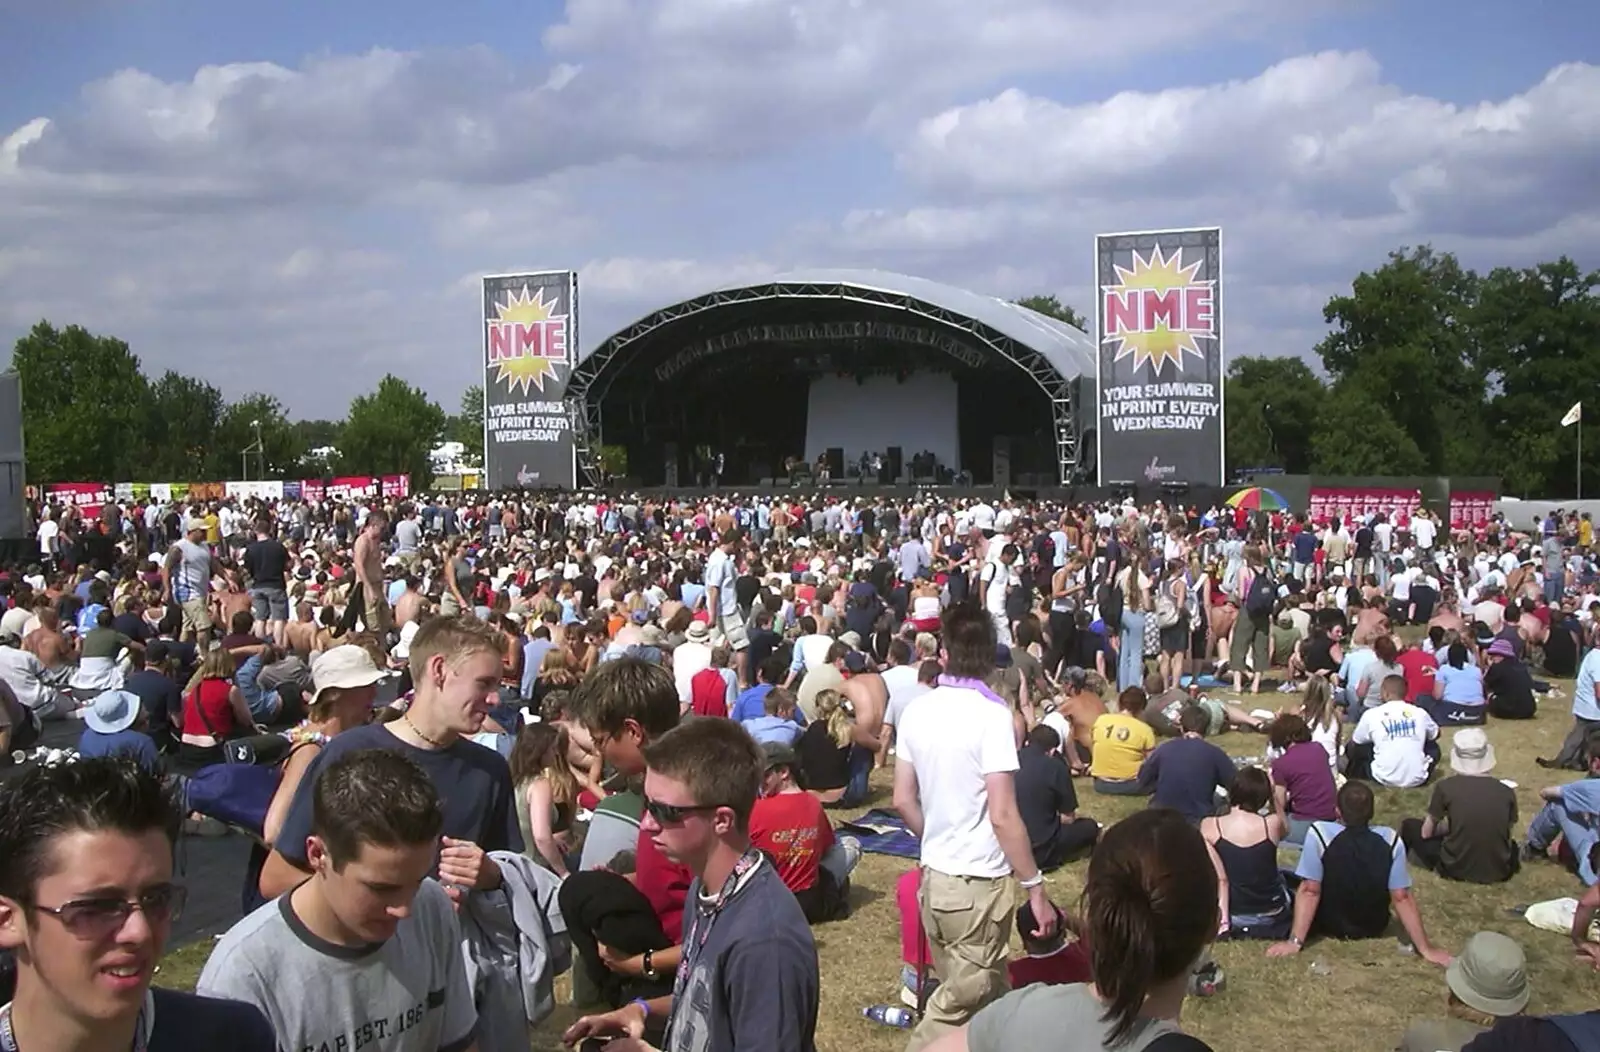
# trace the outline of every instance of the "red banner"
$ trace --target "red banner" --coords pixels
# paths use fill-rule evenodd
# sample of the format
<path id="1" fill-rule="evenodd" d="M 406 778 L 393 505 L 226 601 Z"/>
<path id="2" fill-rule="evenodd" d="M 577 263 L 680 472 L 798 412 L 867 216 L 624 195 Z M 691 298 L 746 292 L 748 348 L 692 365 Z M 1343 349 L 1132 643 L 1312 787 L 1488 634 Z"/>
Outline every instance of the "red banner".
<path id="1" fill-rule="evenodd" d="M 1413 516 L 1421 504 L 1420 490 L 1379 487 L 1312 487 L 1309 496 L 1309 512 L 1314 522 L 1327 522 L 1335 519 L 1352 520 L 1356 517 L 1383 512 L 1392 519 L 1401 514 Z"/>
<path id="2" fill-rule="evenodd" d="M 326 492 L 329 499 L 345 501 L 357 498 L 376 495 L 379 481 L 371 477 L 335 477 L 329 481 Z"/>
<path id="3" fill-rule="evenodd" d="M 75 506 L 82 512 L 90 515 L 97 514 L 102 506 L 112 501 L 112 488 L 105 483 L 59 483 L 45 485 L 46 501 L 63 506 Z"/>
<path id="4" fill-rule="evenodd" d="M 1449 519 L 1452 529 L 1468 529 L 1486 525 L 1492 518 L 1496 496 L 1493 492 L 1451 492 L 1449 507 Z"/>
<path id="5" fill-rule="evenodd" d="M 398 475 L 386 475 L 381 477 L 381 492 L 384 497 L 394 499 L 403 499 L 410 496 L 410 479 L 408 474 L 400 474 Z"/>
<path id="6" fill-rule="evenodd" d="M 326 498 L 326 488 L 324 482 L 320 479 L 308 479 L 301 482 L 301 495 L 303 500 L 307 502 L 320 502 Z"/>

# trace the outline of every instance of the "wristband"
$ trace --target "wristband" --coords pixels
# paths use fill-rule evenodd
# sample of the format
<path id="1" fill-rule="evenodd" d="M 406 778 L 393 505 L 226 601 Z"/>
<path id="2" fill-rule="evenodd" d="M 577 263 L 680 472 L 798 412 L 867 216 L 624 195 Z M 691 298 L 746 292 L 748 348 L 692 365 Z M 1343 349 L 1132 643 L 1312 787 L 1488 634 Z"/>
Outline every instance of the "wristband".
<path id="1" fill-rule="evenodd" d="M 1042 886 L 1045 882 L 1044 873 L 1041 871 L 1031 878 L 1019 880 L 1019 886 L 1024 890 L 1031 890 L 1034 888 Z"/>
<path id="2" fill-rule="evenodd" d="M 651 1012 L 649 1002 L 643 998 L 637 998 L 629 1002 L 630 1007 L 636 1005 L 641 1008 L 645 1020 L 649 1019 Z"/>

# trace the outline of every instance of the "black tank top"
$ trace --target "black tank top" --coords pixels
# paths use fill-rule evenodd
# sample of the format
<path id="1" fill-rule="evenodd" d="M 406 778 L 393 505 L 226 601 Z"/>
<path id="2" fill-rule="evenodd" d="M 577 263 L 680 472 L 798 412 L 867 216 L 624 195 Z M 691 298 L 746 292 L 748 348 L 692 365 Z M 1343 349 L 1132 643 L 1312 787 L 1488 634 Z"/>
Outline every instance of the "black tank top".
<path id="1" fill-rule="evenodd" d="M 1214 845 L 1228 878 L 1230 912 L 1235 915 L 1256 915 L 1273 913 L 1283 907 L 1287 901 L 1283 880 L 1278 868 L 1276 846 L 1268 835 L 1255 844 L 1242 847 L 1220 836 Z M 1264 834 L 1268 824 L 1263 816 Z"/>

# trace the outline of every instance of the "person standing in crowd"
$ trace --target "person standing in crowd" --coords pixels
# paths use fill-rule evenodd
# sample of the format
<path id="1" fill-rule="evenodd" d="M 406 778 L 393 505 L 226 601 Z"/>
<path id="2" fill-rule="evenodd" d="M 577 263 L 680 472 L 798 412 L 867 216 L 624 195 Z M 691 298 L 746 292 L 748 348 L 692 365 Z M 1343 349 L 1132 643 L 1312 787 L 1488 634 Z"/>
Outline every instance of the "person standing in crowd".
<path id="1" fill-rule="evenodd" d="M 1138 813 L 1109 828 L 1090 861 L 1083 894 L 1083 927 L 1094 981 L 1068 985 L 1032 984 L 1010 992 L 977 1012 L 969 1023 L 928 1046 L 929 1052 L 1007 1052 L 1018 1049 L 1051 1049 L 1060 1052 L 1137 1052 L 1170 1035 L 1180 1034 L 1179 1017 L 1195 963 L 1214 939 L 1219 926 L 1216 877 L 1200 833 L 1173 811 L 1158 809 Z M 1194 1052 L 1211 1052 L 1203 1042 L 1192 1040 L 1180 1046 Z"/>
<path id="2" fill-rule="evenodd" d="M 143 1052 L 274 1052 L 279 1046 L 265 1017 L 253 1006 L 150 986 L 186 897 L 186 889 L 172 881 L 176 839 L 183 816 L 176 799 L 154 774 L 126 758 L 100 758 L 32 769 L 0 785 L 0 949 L 15 956 L 15 994 L 0 1007 L 0 1047 L 10 1052 L 73 1052 L 96 1049 L 137 1049 Z"/>
<path id="3" fill-rule="evenodd" d="M 421 628 L 411 643 L 409 665 L 415 686 L 415 697 L 400 719 L 348 730 L 329 741 L 307 769 L 260 877 L 260 893 L 269 900 L 290 890 L 312 870 L 307 847 L 313 815 L 313 788 L 322 769 L 343 754 L 366 748 L 390 749 L 412 758 L 428 773 L 444 803 L 443 846 L 438 859 L 438 877 L 457 899 L 473 891 L 500 887 L 500 868 L 486 853 L 493 850 L 522 851 L 523 844 L 514 806 L 514 794 L 506 759 L 467 739 L 480 731 L 497 691 L 501 669 L 501 635 L 490 625 L 471 617 L 437 618 Z"/>
<path id="4" fill-rule="evenodd" d="M 651 1017 L 666 1017 L 664 1047 L 675 1052 L 709 1049 L 759 1049 L 777 1052 L 813 1052 L 821 983 L 815 942 L 799 905 L 768 858 L 751 845 L 749 825 L 766 761 L 761 749 L 738 724 L 728 719 L 691 720 L 644 746 L 646 805 L 640 833 L 695 875 L 682 925 L 683 953 L 669 994 L 647 999 L 641 997 L 610 1013 L 582 1017 L 563 1034 L 569 1046 L 592 1037 L 623 1036 L 639 1042 Z"/>
<path id="5" fill-rule="evenodd" d="M 252 633 L 258 638 L 271 640 L 281 652 L 288 647 L 289 602 L 287 592 L 287 574 L 290 558 L 287 548 L 276 536 L 270 519 L 262 518 L 255 523 L 256 540 L 245 548 L 242 561 L 250 582 L 249 592 L 252 604 L 253 624 Z"/>
<path id="6" fill-rule="evenodd" d="M 445 814 L 429 774 L 407 756 L 384 748 L 347 752 L 325 766 L 312 788 L 311 830 L 305 853 L 314 874 L 291 892 L 258 908 L 228 931 L 218 943 L 196 984 L 199 992 L 257 1006 L 270 1021 L 282 1048 L 355 1048 L 374 1041 L 388 1052 L 474 1052 L 477 1016 L 461 950 L 461 933 L 450 897 L 429 875 L 434 866 Z"/>
<path id="7" fill-rule="evenodd" d="M 185 536 L 174 544 L 163 560 L 161 571 L 163 603 L 169 606 L 176 602 L 182 610 L 181 640 L 209 642 L 213 624 L 211 609 L 211 582 L 213 577 L 224 575 L 224 568 L 204 542 L 207 527 L 203 520 L 192 518 L 185 525 Z"/>
<path id="8" fill-rule="evenodd" d="M 908 1044 L 908 1052 L 926 1047 L 943 1033 L 966 1023 L 975 1012 L 1005 993 L 1007 951 L 1013 907 L 1010 877 L 1016 875 L 1040 925 L 1034 937 L 1049 938 L 1058 918 L 1048 898 L 1017 803 L 1015 777 L 1019 765 L 1009 705 L 988 687 L 997 649 L 995 623 L 984 609 L 963 603 L 945 610 L 941 633 L 945 671 L 938 687 L 909 703 L 899 726 L 893 802 L 920 843 L 921 881 L 918 906 L 940 982 Z"/>

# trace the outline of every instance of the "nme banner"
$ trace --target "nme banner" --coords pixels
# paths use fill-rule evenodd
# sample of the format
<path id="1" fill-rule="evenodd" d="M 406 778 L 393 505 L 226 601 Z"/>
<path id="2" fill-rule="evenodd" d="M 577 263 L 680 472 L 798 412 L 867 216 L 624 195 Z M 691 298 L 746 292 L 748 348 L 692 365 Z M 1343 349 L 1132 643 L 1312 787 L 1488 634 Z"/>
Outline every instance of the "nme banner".
<path id="1" fill-rule="evenodd" d="M 576 352 L 577 273 L 561 271 L 516 275 L 487 276 L 483 280 L 484 368 L 485 488 L 496 490 L 526 487 L 574 487 L 576 472 L 574 439 L 565 393 Z"/>
<path id="2" fill-rule="evenodd" d="M 45 485 L 45 494 L 48 502 L 63 507 L 74 506 L 85 514 L 92 515 L 97 514 L 104 505 L 113 502 L 113 492 L 111 487 L 103 483 L 58 483 Z"/>
<path id="3" fill-rule="evenodd" d="M 1421 504 L 1421 492 L 1415 489 L 1368 487 L 1313 487 L 1309 494 L 1309 515 L 1314 523 L 1323 523 L 1336 519 L 1343 520 L 1383 512 L 1393 522 L 1399 515 L 1414 516 Z"/>
<path id="4" fill-rule="evenodd" d="M 1096 238 L 1098 442 L 1100 484 L 1181 482 L 1216 485 L 1224 482 L 1222 291 L 1220 228 L 1101 235 Z"/>

